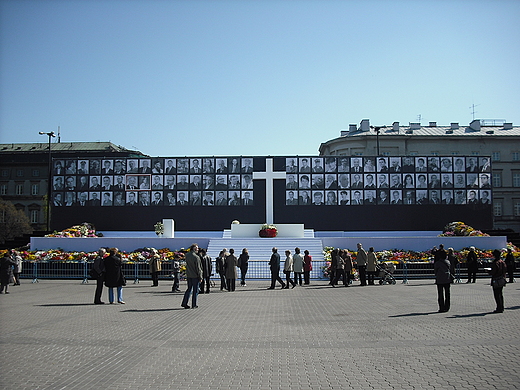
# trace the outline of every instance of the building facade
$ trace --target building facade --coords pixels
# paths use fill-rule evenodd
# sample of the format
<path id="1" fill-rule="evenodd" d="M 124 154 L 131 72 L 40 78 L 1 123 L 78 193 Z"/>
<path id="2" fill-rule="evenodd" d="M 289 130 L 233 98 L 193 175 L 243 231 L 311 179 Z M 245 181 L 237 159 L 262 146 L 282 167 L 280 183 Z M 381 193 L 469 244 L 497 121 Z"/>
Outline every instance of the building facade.
<path id="1" fill-rule="evenodd" d="M 49 143 L 18 143 L 16 144 L 0 144 L 0 198 L 13 203 L 18 210 L 23 210 L 28 217 L 34 230 L 46 230 L 47 223 L 46 218 L 46 199 L 49 174 Z M 108 142 L 60 142 L 51 144 L 51 158 L 74 158 L 79 155 L 97 157 L 145 157 L 141 152 L 129 150 Z M 0 221 L 4 216 L 0 215 Z"/>
<path id="2" fill-rule="evenodd" d="M 449 156 L 454 159 L 458 156 L 474 156 L 477 161 L 490 160 L 493 195 L 493 224 L 495 229 L 507 229 L 520 230 L 520 127 L 504 121 L 474 120 L 467 126 L 462 126 L 457 123 L 452 123 L 448 126 L 437 126 L 436 122 L 431 122 L 426 126 L 414 122 L 404 126 L 396 122 L 389 126 L 371 126 L 369 119 L 363 119 L 359 125 L 351 124 L 348 130 L 342 130 L 340 137 L 332 139 L 321 144 L 319 150 L 321 156 L 362 156 L 367 155 L 390 156 Z"/>

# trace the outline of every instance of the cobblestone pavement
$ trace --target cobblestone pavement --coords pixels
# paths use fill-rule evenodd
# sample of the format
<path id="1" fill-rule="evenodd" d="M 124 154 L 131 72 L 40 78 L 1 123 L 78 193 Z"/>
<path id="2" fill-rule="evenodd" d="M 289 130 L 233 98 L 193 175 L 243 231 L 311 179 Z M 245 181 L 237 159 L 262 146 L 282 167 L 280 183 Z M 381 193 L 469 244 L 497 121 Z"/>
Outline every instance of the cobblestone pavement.
<path id="1" fill-rule="evenodd" d="M 83 284 L 78 281 L 44 280 L 34 284 L 22 279 L 22 286 L 10 287 L 10 295 L 0 295 L 0 375 L 1 389 L 319 389 L 511 389 L 520 387 L 519 353 L 520 283 L 508 285 L 504 290 L 506 311 L 502 314 L 489 314 L 495 308 L 491 288 L 484 279 L 474 284 L 457 284 L 452 286 L 452 307 L 449 313 L 437 313 L 436 288 L 430 280 L 416 280 L 408 284 L 340 287 L 332 288 L 324 281 L 312 281 L 311 285 L 287 290 L 267 290 L 268 281 L 253 281 L 231 293 L 217 291 L 199 296 L 199 308 L 187 310 L 180 308 L 182 293 L 171 293 L 171 284 L 161 280 L 159 287 L 152 288 L 147 280 L 124 287 L 125 305 L 92 305 L 95 283 Z"/>

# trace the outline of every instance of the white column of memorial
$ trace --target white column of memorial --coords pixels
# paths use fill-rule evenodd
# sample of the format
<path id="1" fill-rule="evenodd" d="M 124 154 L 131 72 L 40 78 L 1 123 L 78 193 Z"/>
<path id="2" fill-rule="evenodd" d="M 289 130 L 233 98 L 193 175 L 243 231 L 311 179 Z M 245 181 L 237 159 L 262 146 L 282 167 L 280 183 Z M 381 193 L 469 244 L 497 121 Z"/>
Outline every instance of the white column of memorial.
<path id="1" fill-rule="evenodd" d="M 253 172 L 253 179 L 266 179 L 266 224 L 274 224 L 274 207 L 273 180 L 278 179 L 286 179 L 286 171 L 273 171 L 273 158 L 266 158 L 266 172 Z"/>

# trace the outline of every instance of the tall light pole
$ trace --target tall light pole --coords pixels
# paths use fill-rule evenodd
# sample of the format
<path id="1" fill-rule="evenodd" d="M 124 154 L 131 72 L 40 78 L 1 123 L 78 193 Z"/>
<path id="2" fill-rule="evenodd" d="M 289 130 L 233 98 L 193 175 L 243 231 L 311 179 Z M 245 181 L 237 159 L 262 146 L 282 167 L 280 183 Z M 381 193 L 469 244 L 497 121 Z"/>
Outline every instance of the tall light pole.
<path id="1" fill-rule="evenodd" d="M 47 192 L 47 198 L 46 213 L 46 217 L 47 231 L 50 231 L 50 202 L 51 186 L 52 164 L 51 142 L 51 138 L 56 136 L 54 132 L 39 132 L 40 135 L 48 135 L 48 169 Z"/>
<path id="2" fill-rule="evenodd" d="M 386 128 L 386 125 L 382 125 L 384 126 L 369 126 L 374 129 L 376 133 L 376 142 L 377 156 L 380 156 L 379 138 L 379 133 L 380 135 L 381 128 Z"/>

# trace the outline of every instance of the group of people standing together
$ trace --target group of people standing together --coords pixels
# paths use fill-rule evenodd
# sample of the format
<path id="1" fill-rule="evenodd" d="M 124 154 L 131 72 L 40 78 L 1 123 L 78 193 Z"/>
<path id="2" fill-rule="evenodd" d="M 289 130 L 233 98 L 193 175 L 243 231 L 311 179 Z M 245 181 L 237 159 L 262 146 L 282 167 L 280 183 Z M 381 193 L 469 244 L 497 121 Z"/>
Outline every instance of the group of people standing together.
<path id="1" fill-rule="evenodd" d="M 450 310 L 450 286 L 455 280 L 454 269 L 457 262 L 451 247 L 445 252 L 443 244 L 440 244 L 438 249 L 435 247 L 431 250 L 434 255 L 434 264 L 435 282 L 437 286 L 439 311 L 440 313 L 447 312 Z M 490 268 L 484 268 L 491 277 L 491 284 L 496 305 L 496 309 L 492 313 L 503 313 L 504 309 L 503 287 L 506 285 L 506 274 L 509 273 L 509 283 L 514 283 L 513 277 L 515 261 L 511 249 L 508 249 L 505 259 L 507 261 L 502 260 L 502 252 L 496 248 L 493 252 L 494 259 Z M 467 257 L 468 271 L 468 281 L 465 283 L 475 283 L 479 263 L 475 251 L 475 247 L 471 247 Z"/>
<path id="2" fill-rule="evenodd" d="M 310 273 L 312 270 L 312 258 L 307 249 L 302 256 L 300 248 L 296 247 L 293 256 L 290 250 L 285 250 L 285 257 L 286 255 L 283 271 L 286 277 L 286 282 L 283 281 L 279 275 L 281 258 L 277 248 L 273 246 L 272 253 L 269 263 L 271 274 L 271 286 L 267 289 L 274 289 L 277 281 L 281 284 L 282 289 L 288 289 L 291 284 L 293 289 L 298 285 L 302 286 L 302 274 L 303 276 L 303 284 L 308 285 L 310 282 Z M 294 281 L 291 277 L 291 273 L 294 273 Z"/>
<path id="3" fill-rule="evenodd" d="M 370 247 L 368 252 L 366 252 L 361 243 L 358 243 L 356 261 L 354 262 L 348 250 L 339 249 L 337 248 L 331 251 L 330 280 L 329 285 L 335 287 L 338 283 L 340 279 L 342 279 L 344 287 L 349 287 L 351 281 L 352 271 L 354 267 L 358 270 L 360 283 L 361 286 L 374 285 L 375 277 L 377 273 L 377 258 L 373 247 Z"/>
<path id="4" fill-rule="evenodd" d="M 11 250 L 4 253 L 4 256 L 0 260 L 0 294 L 9 294 L 8 288 L 10 283 L 14 286 L 20 285 L 20 274 L 22 271 L 22 265 L 23 261 L 20 253 L 15 250 Z"/>

